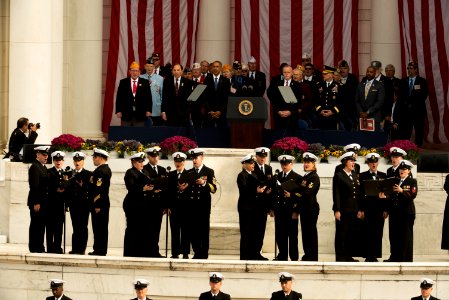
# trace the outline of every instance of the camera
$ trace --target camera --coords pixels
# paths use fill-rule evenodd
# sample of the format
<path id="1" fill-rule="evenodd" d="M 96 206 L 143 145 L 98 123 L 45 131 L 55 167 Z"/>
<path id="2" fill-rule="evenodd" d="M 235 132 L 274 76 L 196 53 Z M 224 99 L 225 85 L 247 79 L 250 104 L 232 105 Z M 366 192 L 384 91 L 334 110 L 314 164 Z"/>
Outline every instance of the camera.
<path id="1" fill-rule="evenodd" d="M 31 129 L 34 125 L 34 123 L 29 123 L 28 125 L 28 129 Z M 40 123 L 36 123 L 36 128 L 39 129 L 40 129 Z"/>

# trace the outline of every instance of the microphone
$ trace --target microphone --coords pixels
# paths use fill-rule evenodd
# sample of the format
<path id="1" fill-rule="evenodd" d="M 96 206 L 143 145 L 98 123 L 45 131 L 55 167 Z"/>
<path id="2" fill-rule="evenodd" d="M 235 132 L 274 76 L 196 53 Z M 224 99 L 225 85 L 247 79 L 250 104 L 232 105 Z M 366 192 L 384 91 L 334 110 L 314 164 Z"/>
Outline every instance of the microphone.
<path id="1" fill-rule="evenodd" d="M 245 85 L 242 86 L 242 91 L 245 92 L 248 90 L 248 87 Z"/>

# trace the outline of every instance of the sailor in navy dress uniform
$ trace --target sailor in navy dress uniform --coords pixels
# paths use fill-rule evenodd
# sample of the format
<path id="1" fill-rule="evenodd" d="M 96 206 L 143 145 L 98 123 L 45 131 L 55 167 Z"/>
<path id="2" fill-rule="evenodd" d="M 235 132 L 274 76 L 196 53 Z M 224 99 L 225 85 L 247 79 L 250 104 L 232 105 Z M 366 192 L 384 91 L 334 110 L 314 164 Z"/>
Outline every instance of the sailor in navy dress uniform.
<path id="1" fill-rule="evenodd" d="M 282 290 L 275 292 L 273 292 L 271 297 L 270 300 L 301 300 L 302 298 L 302 294 L 293 290 L 292 291 L 292 286 L 294 277 L 293 275 L 287 272 L 282 272 L 278 274 L 278 275 Z"/>
<path id="2" fill-rule="evenodd" d="M 150 178 L 159 182 L 161 184 L 154 185 L 150 185 L 150 189 L 146 194 L 147 199 L 146 202 L 147 230 L 146 230 L 150 240 L 149 257 L 154 257 L 159 258 L 163 257 L 159 251 L 159 243 L 162 220 L 168 206 L 168 202 L 166 192 L 166 185 L 162 184 L 169 174 L 166 169 L 158 164 L 159 161 L 160 147 L 154 146 L 155 147 L 148 148 L 144 150 L 149 161 L 143 168 L 146 175 Z"/>
<path id="3" fill-rule="evenodd" d="M 382 241 L 384 225 L 384 220 L 387 215 L 387 208 L 385 199 L 379 199 L 379 195 L 373 196 L 369 196 L 365 194 L 362 183 L 361 189 L 362 201 L 361 200 L 362 209 L 364 212 L 364 221 L 366 225 L 366 229 L 364 235 L 366 248 L 364 249 L 366 262 L 378 262 L 377 258 L 382 257 Z M 368 180 L 381 180 L 386 178 L 386 174 L 382 172 L 378 171 L 378 161 L 381 156 L 377 153 L 370 153 L 364 156 L 369 168 L 367 171 L 360 173 L 359 178 L 361 182 Z"/>
<path id="4" fill-rule="evenodd" d="M 390 197 L 389 206 L 389 222 L 391 223 L 390 230 L 391 256 L 389 261 L 394 262 L 413 262 L 413 229 L 416 211 L 415 210 L 414 200 L 417 196 L 418 188 L 417 181 L 411 175 L 411 169 L 413 165 L 409 160 L 402 160 L 399 166 L 399 172 L 400 180 L 399 184 L 395 185 L 393 189 L 394 193 L 389 195 Z"/>
<path id="5" fill-rule="evenodd" d="M 350 151 L 354 152 L 356 159 L 358 155 L 357 153 L 361 148 L 362 147 L 358 144 L 356 143 L 352 143 L 345 146 L 344 146 L 343 150 L 346 152 L 350 152 Z M 343 162 L 335 167 L 334 175 L 338 172 L 343 170 L 344 166 Z M 357 163 L 355 163 L 354 172 L 355 170 L 356 174 L 360 174 L 360 165 Z"/>
<path id="6" fill-rule="evenodd" d="M 420 296 L 412 297 L 411 300 L 439 300 L 439 299 L 431 295 L 431 293 L 433 290 L 433 286 L 435 283 L 432 279 L 426 278 L 421 278 L 420 281 L 420 286 L 421 294 Z"/>
<path id="7" fill-rule="evenodd" d="M 361 217 L 362 213 L 360 209 L 360 196 L 359 187 L 360 185 L 358 177 L 354 170 L 356 158 L 355 153 L 351 151 L 345 153 L 340 157 L 341 161 L 344 165 L 343 171 L 338 172 L 334 175 L 332 188 L 333 192 L 333 209 L 336 223 L 335 242 L 336 261 L 342 261 L 353 262 L 358 261 L 352 258 L 354 239 L 354 229 L 357 219 Z"/>
<path id="8" fill-rule="evenodd" d="M 146 234 L 147 233 L 146 226 L 148 222 L 146 216 L 148 212 L 146 210 L 146 195 L 150 188 L 148 176 L 144 173 L 143 169 L 145 158 L 145 153 L 139 152 L 130 157 L 131 163 L 131 168 L 126 171 L 124 178 L 125 185 L 127 190 L 127 194 L 123 202 L 123 208 L 126 218 L 126 226 L 124 240 L 123 256 L 142 257 L 147 257 L 149 250 L 149 240 Z"/>
<path id="9" fill-rule="evenodd" d="M 302 239 L 304 252 L 304 255 L 301 260 L 304 261 L 318 261 L 318 242 L 317 221 L 320 209 L 317 199 L 317 194 L 320 188 L 320 179 L 317 173 L 316 164 L 319 158 L 310 152 L 305 152 L 303 155 L 303 166 L 305 174 L 300 182 L 299 181 L 300 188 L 294 195 L 297 200 L 297 205 L 300 217 Z"/>
<path id="10" fill-rule="evenodd" d="M 191 206 L 191 242 L 194 253 L 194 259 L 208 259 L 211 204 L 211 195 L 217 191 L 216 180 L 213 169 L 209 168 L 203 164 L 203 160 L 205 152 L 202 148 L 196 148 L 189 151 L 189 154 L 193 161 L 193 168 L 188 171 L 191 172 L 196 172 L 196 181 L 188 187 L 187 192 L 190 196 L 189 202 Z"/>
<path id="11" fill-rule="evenodd" d="M 296 261 L 299 259 L 298 244 L 298 216 L 296 199 L 292 196 L 293 194 L 281 188 L 278 188 L 275 196 L 273 210 L 274 210 L 275 226 L 275 238 L 279 251 L 279 252 L 275 260 L 283 261 L 287 261 L 289 256 L 292 261 Z M 277 158 L 280 162 L 282 170 L 278 177 L 279 184 L 281 184 L 291 179 L 298 183 L 302 177 L 293 170 L 293 162 L 295 158 L 289 155 L 281 155 Z"/>
<path id="12" fill-rule="evenodd" d="M 72 239 L 72 249 L 68 254 L 84 254 L 86 249 L 88 238 L 88 224 L 90 208 L 89 203 L 89 182 L 92 172 L 84 169 L 85 154 L 81 152 L 75 152 L 73 155 L 73 162 L 74 166 L 73 175 L 67 183 L 66 191 L 67 201 L 71 217 L 73 230 Z"/>
<path id="13" fill-rule="evenodd" d="M 93 250 L 89 255 L 97 255 L 104 256 L 107 254 L 108 244 L 108 234 L 109 214 L 110 204 L 109 195 L 110 181 L 112 176 L 112 172 L 107 163 L 109 155 L 107 151 L 101 149 L 95 148 L 93 155 L 93 162 L 96 168 L 93 172 L 90 183 L 91 183 L 91 188 L 89 192 L 91 199 L 91 206 L 92 228 L 94 237 Z"/>
<path id="14" fill-rule="evenodd" d="M 211 290 L 200 294 L 199 299 L 200 300 L 231 300 L 231 296 L 228 294 L 221 292 L 222 282 L 223 284 L 224 277 L 221 273 L 217 272 L 210 272 L 209 275 L 209 279 Z"/>
<path id="15" fill-rule="evenodd" d="M 171 248 L 172 254 L 171 258 L 178 258 L 181 253 L 184 259 L 188 259 L 190 252 L 190 209 L 188 201 L 188 193 L 185 191 L 189 183 L 184 180 L 187 172 L 185 168 L 185 162 L 187 158 L 186 154 L 182 152 L 175 152 L 172 156 L 174 161 L 175 169 L 169 173 L 168 178 L 168 188 L 167 188 L 169 203 L 171 238 Z"/>
<path id="16" fill-rule="evenodd" d="M 257 239 L 261 236 L 255 233 L 261 228 L 260 223 L 264 216 L 266 219 L 266 210 L 261 203 L 262 195 L 267 186 L 261 186 L 259 181 L 254 172 L 255 161 L 252 155 L 248 154 L 241 159 L 242 170 L 237 177 L 237 184 L 239 191 L 238 207 L 240 232 L 241 237 L 240 242 L 240 260 L 258 260 L 260 255 L 259 242 Z"/>
<path id="17" fill-rule="evenodd" d="M 29 241 L 29 251 L 33 253 L 41 253 L 45 252 L 44 241 L 48 202 L 48 178 L 46 164 L 48 156 L 48 146 L 39 146 L 34 148 L 36 155 L 36 160 L 31 165 L 28 171 L 29 191 L 27 202 L 30 212 Z"/>
<path id="18" fill-rule="evenodd" d="M 58 279 L 50 279 L 50 288 L 52 292 L 53 296 L 46 297 L 46 300 L 73 300 L 63 294 L 64 288 L 63 290 L 63 285 L 65 282 L 65 281 Z"/>
<path id="19" fill-rule="evenodd" d="M 49 191 L 49 196 L 48 215 L 46 229 L 47 252 L 50 253 L 63 254 L 62 243 L 65 204 L 66 194 L 65 192 L 66 182 L 64 176 L 64 168 L 63 170 L 65 153 L 61 151 L 54 151 L 51 155 L 54 167 L 48 169 Z"/>
<path id="20" fill-rule="evenodd" d="M 133 281 L 134 288 L 136 293 L 136 298 L 130 299 L 133 300 L 151 300 L 151 299 L 147 297 L 148 289 L 149 284 L 150 284 L 148 280 L 144 279 L 137 279 Z"/>

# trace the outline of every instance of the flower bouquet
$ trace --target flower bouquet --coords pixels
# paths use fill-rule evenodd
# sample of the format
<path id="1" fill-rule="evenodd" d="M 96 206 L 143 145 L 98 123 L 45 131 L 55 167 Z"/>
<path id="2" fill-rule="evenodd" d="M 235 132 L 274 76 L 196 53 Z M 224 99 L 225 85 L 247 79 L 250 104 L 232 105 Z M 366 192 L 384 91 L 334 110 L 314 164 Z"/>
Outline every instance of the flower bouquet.
<path id="1" fill-rule="evenodd" d="M 161 150 L 163 154 L 168 155 L 170 155 L 176 152 L 182 152 L 186 154 L 187 154 L 190 149 L 193 149 L 197 147 L 197 146 L 196 142 L 186 137 L 180 136 L 174 136 L 163 140 L 160 144 Z"/>
<path id="2" fill-rule="evenodd" d="M 329 151 L 329 155 L 338 159 L 344 152 L 343 146 L 337 145 L 330 145 L 328 149 L 327 150 Z"/>
<path id="3" fill-rule="evenodd" d="M 70 134 L 62 134 L 51 141 L 52 148 L 56 150 L 68 152 L 72 152 L 80 150 L 82 146 L 85 141 L 80 137 L 75 136 Z"/>
<path id="4" fill-rule="evenodd" d="M 321 159 L 321 161 L 327 161 L 327 157 L 329 156 L 330 152 L 327 150 L 325 148 L 321 143 L 313 143 L 308 145 L 308 152 L 309 152 L 315 155 Z"/>
<path id="5" fill-rule="evenodd" d="M 389 158 L 390 156 L 390 151 L 389 151 L 391 147 L 398 147 L 407 152 L 407 156 L 404 158 L 414 163 L 416 163 L 422 151 L 422 149 L 418 148 L 418 146 L 412 142 L 408 140 L 395 140 L 385 145 L 383 149 L 384 151 L 384 156 Z"/>
<path id="6" fill-rule="evenodd" d="M 129 155 L 131 155 L 136 152 L 140 152 L 143 151 L 144 146 L 138 141 L 136 140 L 123 140 L 123 144 L 125 148 L 125 152 Z"/>
<path id="7" fill-rule="evenodd" d="M 276 140 L 273 144 L 271 148 L 272 157 L 277 159 L 281 155 L 291 155 L 295 157 L 298 161 L 302 161 L 302 154 L 308 150 L 308 144 L 304 141 L 296 137 L 287 137 L 282 139 Z"/>
<path id="8" fill-rule="evenodd" d="M 92 150 L 98 146 L 101 142 L 100 140 L 86 139 L 84 143 L 82 144 L 81 149 L 82 150 Z"/>

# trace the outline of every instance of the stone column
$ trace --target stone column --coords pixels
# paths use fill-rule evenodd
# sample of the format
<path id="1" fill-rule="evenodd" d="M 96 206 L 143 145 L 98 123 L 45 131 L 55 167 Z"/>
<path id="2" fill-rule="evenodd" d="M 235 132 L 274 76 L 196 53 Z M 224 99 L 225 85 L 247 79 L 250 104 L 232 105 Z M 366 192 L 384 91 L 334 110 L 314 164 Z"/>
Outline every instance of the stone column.
<path id="1" fill-rule="evenodd" d="M 231 62 L 230 54 L 231 38 L 231 0 L 222 0 L 218 1 L 214 0 L 202 0 L 200 3 L 200 9 L 197 44 L 197 53 L 196 57 L 198 62 L 204 59 L 210 61 L 219 60 L 225 63 Z"/>
<path id="2" fill-rule="evenodd" d="M 62 95 L 63 73 L 63 1 L 53 0 L 30 1 L 26 0 L 15 0 L 10 2 L 10 6 L 9 91 L 9 129 L 15 128 L 17 119 L 23 116 L 28 117 L 31 122 L 40 122 L 42 127 L 39 131 L 39 136 L 36 143 L 48 143 L 54 137 L 60 134 L 62 130 Z"/>
<path id="3" fill-rule="evenodd" d="M 371 38 L 371 56 L 372 60 L 380 60 L 384 69 L 387 64 L 393 64 L 396 69 L 396 76 L 400 78 L 401 76 L 400 34 L 398 18 L 398 5 L 397 0 L 374 0 L 370 2 L 372 7 Z"/>
<path id="4" fill-rule="evenodd" d="M 10 131 L 8 127 L 8 91 L 9 85 L 8 80 L 9 76 L 8 72 L 9 64 L 9 33 L 10 29 L 9 22 L 10 24 L 9 11 L 10 11 L 9 4 L 10 0 L 0 1 L 0 150 L 5 147 L 10 135 Z"/>
<path id="5" fill-rule="evenodd" d="M 64 114 L 63 131 L 69 133 L 86 138 L 98 138 L 102 137 L 101 127 L 102 107 L 102 98 L 101 94 L 102 82 L 102 40 L 103 18 L 103 1 L 79 0 L 66 0 L 65 14 L 65 19 L 66 29 L 65 33 L 64 64 L 64 101 L 63 110 Z"/>

